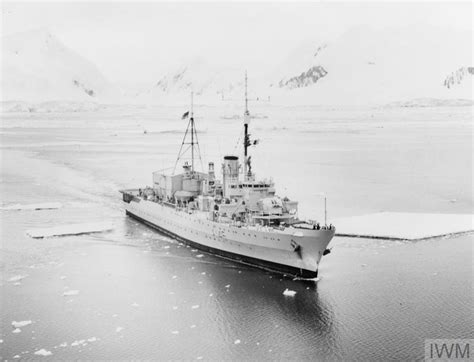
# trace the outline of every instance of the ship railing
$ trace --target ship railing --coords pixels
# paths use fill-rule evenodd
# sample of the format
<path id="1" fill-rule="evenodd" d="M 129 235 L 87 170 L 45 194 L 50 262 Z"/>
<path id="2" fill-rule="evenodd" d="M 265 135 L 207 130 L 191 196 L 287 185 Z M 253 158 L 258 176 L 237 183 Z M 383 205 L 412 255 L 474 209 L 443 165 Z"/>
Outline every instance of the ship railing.
<path id="1" fill-rule="evenodd" d="M 165 201 L 163 201 L 162 204 L 168 207 L 172 208 L 176 208 L 176 205 L 172 203 Z"/>

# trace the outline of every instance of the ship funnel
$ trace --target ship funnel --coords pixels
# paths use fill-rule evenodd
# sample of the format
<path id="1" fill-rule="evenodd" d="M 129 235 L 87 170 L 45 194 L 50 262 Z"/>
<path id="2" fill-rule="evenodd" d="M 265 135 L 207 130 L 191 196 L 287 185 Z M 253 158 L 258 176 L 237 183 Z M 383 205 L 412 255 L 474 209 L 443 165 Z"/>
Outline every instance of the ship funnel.
<path id="1" fill-rule="evenodd" d="M 237 178 L 239 173 L 239 164 L 238 157 L 236 156 L 225 156 L 224 159 L 224 169 L 223 171 L 224 175 L 233 178 Z"/>
<path id="2" fill-rule="evenodd" d="M 238 183 L 239 171 L 239 158 L 236 156 L 224 156 L 223 171 L 223 179 L 224 197 L 228 197 L 232 194 L 231 189 L 235 188 Z"/>

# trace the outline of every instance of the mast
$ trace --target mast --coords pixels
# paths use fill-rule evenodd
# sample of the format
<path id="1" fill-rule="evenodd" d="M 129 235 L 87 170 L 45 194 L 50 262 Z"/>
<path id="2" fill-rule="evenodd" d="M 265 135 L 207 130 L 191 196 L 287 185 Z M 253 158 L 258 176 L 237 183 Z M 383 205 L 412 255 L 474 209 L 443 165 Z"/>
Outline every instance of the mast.
<path id="1" fill-rule="evenodd" d="M 201 155 L 198 138 L 197 131 L 195 126 L 193 108 L 193 92 L 191 92 L 191 104 L 190 111 L 185 113 L 182 117 L 183 120 L 189 117 L 189 121 L 183 139 L 173 171 L 173 175 L 175 174 L 176 168 L 179 161 L 190 148 L 191 150 L 191 173 L 194 174 L 195 168 L 195 147 L 197 147 L 197 154 L 201 164 L 201 169 L 203 169 Z M 188 134 L 190 132 L 190 142 L 186 142 Z M 187 148 L 183 149 L 185 145 L 189 145 Z"/>
<path id="2" fill-rule="evenodd" d="M 249 163 L 248 150 L 248 146 L 250 146 L 250 141 L 248 131 L 248 127 L 250 120 L 250 114 L 248 108 L 248 101 L 247 78 L 247 71 L 245 71 L 245 101 L 244 124 L 244 181 L 248 181 L 248 174 L 247 167 L 250 166 Z"/>
<path id="3" fill-rule="evenodd" d="M 194 173 L 194 130 L 194 126 L 193 107 L 193 92 L 191 92 L 191 109 L 190 113 L 191 133 L 191 157 L 192 161 L 191 168 L 192 173 Z"/>

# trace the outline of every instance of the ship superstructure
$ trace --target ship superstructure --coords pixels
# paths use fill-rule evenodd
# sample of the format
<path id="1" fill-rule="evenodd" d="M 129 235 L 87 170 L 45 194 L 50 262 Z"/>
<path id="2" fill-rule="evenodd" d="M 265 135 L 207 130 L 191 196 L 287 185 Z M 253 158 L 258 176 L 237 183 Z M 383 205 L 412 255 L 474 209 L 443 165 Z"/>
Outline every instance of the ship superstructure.
<path id="1" fill-rule="evenodd" d="M 270 180 L 257 180 L 253 171 L 249 147 L 258 143 L 249 135 L 250 113 L 248 109 L 247 74 L 245 80 L 245 108 L 244 115 L 243 164 L 237 155 L 226 155 L 223 160 L 220 181 L 216 176 L 215 164 L 209 161 L 207 173 L 195 171 L 195 159 L 201 159 L 192 103 L 190 112 L 184 113 L 183 118 L 189 117 L 188 124 L 173 172 L 169 174 L 161 171 L 153 172 L 153 186 L 145 188 L 122 190 L 123 198 L 127 215 L 135 218 L 160 231 L 196 248 L 221 256 L 281 273 L 308 278 L 316 278 L 321 257 L 328 252 L 327 246 L 335 234 L 335 228 L 331 225 L 321 225 L 314 221 L 306 221 L 298 219 L 298 202 L 276 195 L 274 182 Z M 184 161 L 182 173 L 174 173 L 185 152 L 191 152 L 191 163 Z"/>

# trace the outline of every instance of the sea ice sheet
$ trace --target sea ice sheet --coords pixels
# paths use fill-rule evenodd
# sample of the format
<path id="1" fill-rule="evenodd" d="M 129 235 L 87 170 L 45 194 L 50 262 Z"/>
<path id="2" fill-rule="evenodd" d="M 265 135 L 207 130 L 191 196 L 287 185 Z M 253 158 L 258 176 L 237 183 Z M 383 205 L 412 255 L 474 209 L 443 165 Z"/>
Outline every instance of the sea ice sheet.
<path id="1" fill-rule="evenodd" d="M 75 235 L 107 231 L 113 229 L 113 224 L 110 222 L 98 222 L 96 223 L 92 223 L 72 224 L 53 227 L 47 228 L 40 228 L 28 230 L 26 232 L 30 237 L 35 238 L 40 238 L 56 236 Z"/>
<path id="2" fill-rule="evenodd" d="M 472 231 L 474 230 L 474 215 L 468 214 L 435 214 L 413 213 L 381 212 L 372 214 L 336 219 L 332 221 L 336 228 L 336 236 L 362 237 L 388 239 L 409 240 L 415 240 L 442 236 Z"/>
<path id="3" fill-rule="evenodd" d="M 0 207 L 0 210 L 33 210 L 54 209 L 58 209 L 62 207 L 62 204 L 58 202 L 50 202 L 48 203 L 26 204 L 27 205 L 19 204 L 14 204 Z"/>

